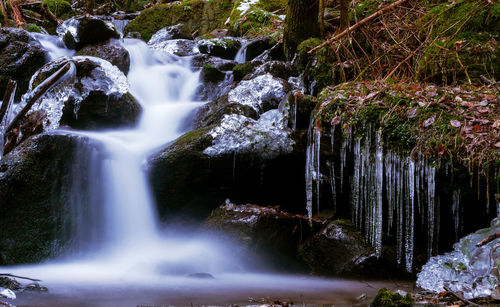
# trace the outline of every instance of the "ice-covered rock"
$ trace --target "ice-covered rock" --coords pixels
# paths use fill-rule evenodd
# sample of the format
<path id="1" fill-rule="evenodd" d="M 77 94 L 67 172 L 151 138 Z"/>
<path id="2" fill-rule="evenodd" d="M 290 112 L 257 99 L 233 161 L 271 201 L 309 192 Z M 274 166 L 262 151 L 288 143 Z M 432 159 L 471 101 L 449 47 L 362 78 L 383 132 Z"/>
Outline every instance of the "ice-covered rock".
<path id="1" fill-rule="evenodd" d="M 30 83 L 30 92 L 52 74 L 69 62 L 73 63 L 74 68 L 67 77 L 63 78 L 44 95 L 38 101 L 29 112 L 43 111 L 47 113 L 44 123 L 44 129 L 55 129 L 61 124 L 67 124 L 76 128 L 92 128 L 113 127 L 135 123 L 141 108 L 129 93 L 129 87 L 126 77 L 118 68 L 107 61 L 99 58 L 86 56 L 77 56 L 70 59 L 66 58 L 60 58 L 47 64 L 34 74 Z M 34 91 L 24 96 L 23 101 L 18 107 L 19 111 Z"/>
<path id="2" fill-rule="evenodd" d="M 496 237 L 491 237 L 491 241 L 479 247 L 478 243 L 496 233 L 500 231 L 500 219 L 496 218 L 491 222 L 491 227 L 479 230 L 474 233 L 468 235 L 455 244 L 452 252 L 430 258 L 428 262 L 423 267 L 421 273 L 418 274 L 417 285 L 425 289 L 435 292 L 443 291 L 445 287 L 457 292 L 462 292 L 465 298 L 469 299 L 477 297 L 489 296 L 500 284 L 499 280 L 500 246 L 500 238 Z"/>
<path id="3" fill-rule="evenodd" d="M 257 112 L 262 113 L 266 111 L 277 107 L 281 101 L 286 95 L 289 90 L 289 85 L 285 80 L 274 78 L 271 74 L 267 73 L 256 77 L 254 79 L 241 81 L 236 88 L 235 88 L 228 93 L 228 98 L 229 102 L 236 103 L 253 107 Z"/>
<path id="4" fill-rule="evenodd" d="M 188 32 L 186 27 L 182 24 L 179 24 L 167 27 L 161 29 L 154 34 L 148 42 L 148 44 L 153 45 L 158 44 L 164 42 L 168 40 L 181 39 L 192 39 L 192 35 Z"/>
<path id="5" fill-rule="evenodd" d="M 282 112 L 276 109 L 264 113 L 257 121 L 242 115 L 232 114 L 224 116 L 220 125 L 209 131 L 213 139 L 213 144 L 202 152 L 208 155 L 215 156 L 232 152 L 237 153 L 256 153 L 267 158 L 272 158 L 292 151 L 294 142 L 290 137 L 286 127 L 286 119 Z"/>
<path id="6" fill-rule="evenodd" d="M 197 44 L 200 51 L 202 53 L 218 57 L 225 59 L 230 59 L 230 60 L 234 59 L 239 50 L 241 46 L 241 43 L 239 39 L 228 37 L 223 38 L 203 39 L 197 41 Z"/>
<path id="7" fill-rule="evenodd" d="M 108 41 L 90 45 L 84 47 L 76 54 L 81 55 L 92 56 L 100 58 L 110 62 L 112 64 L 119 68 L 125 75 L 129 73 L 128 72 L 130 67 L 130 53 L 117 41 L 119 40 L 108 40 Z"/>
<path id="8" fill-rule="evenodd" d="M 12 290 L 5 288 L 0 287 L 0 297 L 2 298 L 13 299 L 11 300 L 16 299 L 16 295 Z"/>
<path id="9" fill-rule="evenodd" d="M 197 45 L 193 40 L 185 39 L 173 39 L 171 40 L 159 40 L 149 41 L 148 44 L 152 49 L 180 56 L 190 56 L 194 55 L 199 54 L 199 50 Z"/>
<path id="10" fill-rule="evenodd" d="M 114 24 L 110 21 L 105 21 L 94 16 L 80 16 L 78 17 L 73 17 L 67 20 L 57 28 L 57 32 L 68 48 L 78 50 L 87 45 L 106 41 L 111 38 L 120 38 L 120 34 L 117 30 Z"/>

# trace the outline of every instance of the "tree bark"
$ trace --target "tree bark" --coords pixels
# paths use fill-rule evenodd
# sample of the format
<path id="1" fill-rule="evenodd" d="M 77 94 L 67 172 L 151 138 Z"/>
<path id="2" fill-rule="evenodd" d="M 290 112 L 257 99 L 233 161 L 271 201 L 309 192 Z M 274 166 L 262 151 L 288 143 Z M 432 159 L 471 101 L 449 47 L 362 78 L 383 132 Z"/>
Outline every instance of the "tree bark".
<path id="1" fill-rule="evenodd" d="M 348 14 L 349 4 L 348 0 L 339 0 L 340 14 L 340 29 L 342 30 L 346 29 L 349 25 Z"/>
<path id="2" fill-rule="evenodd" d="M 18 6 L 18 1 L 12 0 L 8 0 L 9 3 L 12 11 L 13 19 L 15 20 L 17 28 L 22 28 L 22 26 L 26 23 L 24 19 L 23 18 Z"/>
<path id="3" fill-rule="evenodd" d="M 319 33 L 319 25 L 318 21 L 319 11 L 319 0 L 289 0 L 287 6 L 285 25 L 283 42 L 284 44 L 284 51 L 286 58 L 290 60 L 293 56 L 298 45 L 303 41 L 311 37 L 318 37 Z"/>

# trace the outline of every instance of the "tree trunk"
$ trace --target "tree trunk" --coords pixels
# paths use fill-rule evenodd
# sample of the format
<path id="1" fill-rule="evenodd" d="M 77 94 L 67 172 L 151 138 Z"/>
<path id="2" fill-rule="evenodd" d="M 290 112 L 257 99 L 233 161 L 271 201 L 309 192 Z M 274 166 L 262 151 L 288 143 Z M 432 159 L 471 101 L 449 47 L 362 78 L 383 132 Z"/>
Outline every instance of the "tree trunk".
<path id="1" fill-rule="evenodd" d="M 349 4 L 348 0 L 339 0 L 340 12 L 340 29 L 343 30 L 349 27 L 349 19 L 348 14 Z"/>
<path id="2" fill-rule="evenodd" d="M 293 56 L 298 45 L 303 41 L 311 37 L 318 37 L 319 33 L 319 25 L 318 21 L 319 11 L 319 0 L 289 0 L 288 2 L 286 16 L 283 43 L 284 41 L 284 50 L 286 58 L 290 60 Z"/>
<path id="3" fill-rule="evenodd" d="M 86 3 L 86 13 L 93 15 L 93 11 L 95 6 L 95 0 L 87 0 Z"/>
<path id="4" fill-rule="evenodd" d="M 327 0 L 319 0 L 319 24 L 320 38 L 323 39 L 325 38 L 325 33 L 324 20 L 324 16 L 326 7 L 325 6 L 325 1 Z"/>

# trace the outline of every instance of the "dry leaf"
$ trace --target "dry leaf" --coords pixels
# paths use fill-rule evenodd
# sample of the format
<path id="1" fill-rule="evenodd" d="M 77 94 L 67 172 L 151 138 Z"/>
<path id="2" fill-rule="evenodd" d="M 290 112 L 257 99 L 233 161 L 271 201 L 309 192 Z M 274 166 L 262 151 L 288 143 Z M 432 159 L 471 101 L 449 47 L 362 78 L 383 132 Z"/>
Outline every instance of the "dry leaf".
<path id="1" fill-rule="evenodd" d="M 497 120 L 493 123 L 492 127 L 493 125 L 493 128 L 497 128 L 500 129 L 500 119 L 498 120 Z"/>
<path id="2" fill-rule="evenodd" d="M 436 150 L 438 154 L 438 155 L 443 156 L 445 152 L 445 149 L 443 144 L 441 143 L 439 143 L 436 148 Z"/>
<path id="3" fill-rule="evenodd" d="M 464 100 L 459 96 L 456 96 L 455 99 L 456 102 L 460 103 Z"/>
<path id="4" fill-rule="evenodd" d="M 436 115 L 433 115 L 433 116 L 424 121 L 423 124 L 424 127 L 428 127 L 434 123 L 436 118 Z"/>
<path id="5" fill-rule="evenodd" d="M 483 100 L 478 104 L 481 106 L 488 106 L 489 102 L 485 100 Z"/>
<path id="6" fill-rule="evenodd" d="M 418 105 L 421 107 L 425 107 L 427 105 L 426 102 L 422 101 L 418 101 Z"/>
<path id="7" fill-rule="evenodd" d="M 335 116 L 331 121 L 331 125 L 335 126 L 336 125 L 337 125 L 341 123 L 341 117 L 339 116 Z"/>
<path id="8" fill-rule="evenodd" d="M 497 142 L 495 145 L 495 147 L 500 148 L 500 142 Z"/>
<path id="9" fill-rule="evenodd" d="M 479 133 L 483 131 L 483 129 L 481 125 L 477 124 L 476 123 L 473 127 L 473 131 L 476 133 Z"/>
<path id="10" fill-rule="evenodd" d="M 456 120 L 450 120 L 451 127 L 452 126 L 457 128 L 460 127 L 462 125 L 460 121 Z"/>
<path id="11" fill-rule="evenodd" d="M 415 118 L 417 115 L 418 111 L 416 107 L 415 108 L 411 108 L 408 112 L 408 118 Z"/>
<path id="12" fill-rule="evenodd" d="M 463 101 L 459 104 L 463 107 L 471 108 L 474 107 L 474 104 L 470 102 L 464 101 Z"/>

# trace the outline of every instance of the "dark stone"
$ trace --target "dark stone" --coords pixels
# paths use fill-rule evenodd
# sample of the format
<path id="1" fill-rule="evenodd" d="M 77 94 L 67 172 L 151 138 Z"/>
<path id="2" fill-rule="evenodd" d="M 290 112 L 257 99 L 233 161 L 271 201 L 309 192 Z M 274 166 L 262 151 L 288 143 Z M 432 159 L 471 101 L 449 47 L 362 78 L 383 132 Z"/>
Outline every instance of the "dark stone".
<path id="1" fill-rule="evenodd" d="M 226 204 L 213 211 L 211 215 L 206 219 L 205 224 L 208 229 L 219 232 L 242 244 L 246 252 L 257 253 L 275 268 L 284 270 L 288 272 L 293 271 L 293 269 L 303 269 L 297 257 L 297 250 L 302 243 L 322 228 L 322 221 L 314 220 L 310 221 L 307 217 L 300 215 L 292 214 L 281 211 L 277 208 L 273 207 L 265 207 L 254 205 L 235 205 L 227 201 Z"/>
<path id="2" fill-rule="evenodd" d="M 198 47 L 201 53 L 207 54 L 225 59 L 230 59 L 230 60 L 234 59 L 237 53 L 241 46 L 241 42 L 236 39 L 227 37 L 222 39 L 206 39 L 198 41 Z"/>
<path id="3" fill-rule="evenodd" d="M 258 119 L 258 115 L 254 108 L 247 105 L 243 105 L 238 103 L 229 103 L 227 95 L 223 95 L 223 96 L 211 102 L 207 103 L 197 110 L 194 120 L 194 126 L 197 128 L 207 127 L 213 125 L 219 124 L 225 115 L 230 114 L 236 114 L 243 115 L 250 118 Z"/>
<path id="4" fill-rule="evenodd" d="M 198 54 L 193 57 L 191 64 L 193 68 L 201 68 L 205 66 L 206 65 L 210 65 L 222 71 L 231 71 L 236 64 L 238 63 L 234 62 L 236 61 L 223 59 L 205 54 Z"/>
<path id="5" fill-rule="evenodd" d="M 68 48 L 79 50 L 87 45 L 104 42 L 112 38 L 120 38 L 120 35 L 114 27 L 110 27 L 105 21 L 92 16 L 82 16 L 78 17 L 75 17 L 65 22 L 74 22 L 76 25 L 76 38 L 68 31 L 64 34 L 63 39 L 64 42 Z"/>
<path id="6" fill-rule="evenodd" d="M 112 128 L 135 125 L 141 112 L 141 107 L 135 99 L 130 93 L 106 93 L 99 89 L 99 83 L 104 78 L 102 69 L 99 63 L 89 58 L 84 59 L 72 60 L 76 67 L 76 79 L 73 85 L 74 90 L 65 104 L 62 117 L 60 121 L 60 125 L 68 125 L 77 129 L 93 129 Z M 39 75 L 34 81 L 35 86 L 44 80 L 56 71 L 66 63 L 64 59 L 54 61 L 41 68 Z M 79 107 L 75 115 L 75 99 L 79 97 L 78 93 L 84 90 L 88 91 L 88 95 L 79 103 Z M 84 89 L 82 79 L 88 77 Z M 97 79 L 93 74 L 100 75 Z M 89 79 L 92 80 L 89 84 Z"/>
<path id="7" fill-rule="evenodd" d="M 272 47 L 270 44 L 270 39 L 267 37 L 263 37 L 265 38 L 260 38 L 252 41 L 247 44 L 246 48 L 246 52 L 245 61 L 250 61 L 260 55 L 265 51 Z"/>
<path id="8" fill-rule="evenodd" d="M 9 154 L 3 157 L 0 163 L 0 225 L 0 262 L 4 265 L 39 262 L 55 254 L 68 235 L 65 212 L 69 211 L 66 187 L 70 186 L 74 167 L 72 158 L 76 153 L 78 145 L 84 138 L 70 135 L 60 135 L 40 134 L 28 140 Z"/>
<path id="9" fill-rule="evenodd" d="M 212 138 L 209 133 L 214 126 L 209 126 L 189 132 L 149 158 L 149 169 L 151 187 L 157 204 L 160 217 L 164 219 L 182 216 L 197 220 L 204 219 L 219 204 L 228 198 L 241 203 L 268 204 L 280 205 L 284 210 L 305 214 L 303 193 L 304 187 L 304 161 L 303 156 L 293 154 L 282 155 L 268 160 L 257 153 L 225 154 L 217 156 L 204 155 L 203 150 L 212 145 Z"/>
<path id="10" fill-rule="evenodd" d="M 78 129 L 84 129 L 89 130 L 94 129 L 113 128 L 127 126 L 131 126 L 135 124 L 141 112 L 141 107 L 130 93 L 122 94 L 107 94 L 101 91 L 91 91 L 87 97 L 81 102 L 76 117 L 74 110 L 74 100 L 70 98 L 65 105 L 60 123 L 62 125 L 68 125 L 73 128 Z"/>
<path id="11" fill-rule="evenodd" d="M 224 73 L 217 68 L 213 66 L 209 65 L 204 65 L 202 69 L 201 74 L 200 76 L 204 83 L 205 82 L 218 82 L 223 81 L 225 77 L 225 73 Z"/>
<path id="12" fill-rule="evenodd" d="M 288 62 L 276 61 L 270 61 L 261 64 L 261 62 L 251 62 L 254 66 L 258 66 L 253 69 L 252 73 L 245 75 L 244 80 L 248 80 L 264 74 L 269 73 L 276 78 L 280 78 L 286 80 L 290 77 L 294 75 L 294 71 L 292 67 Z"/>
<path id="13" fill-rule="evenodd" d="M 112 64 L 116 66 L 126 75 L 128 74 L 130 66 L 130 57 L 129 52 L 116 41 L 112 40 L 108 41 L 83 47 L 76 55 L 82 55 L 93 56 L 101 58 L 108 61 Z"/>
<path id="14" fill-rule="evenodd" d="M 254 61 L 260 61 L 264 62 L 269 61 L 285 61 L 285 58 L 283 50 L 283 43 L 277 43 L 272 47 L 261 54 L 254 59 Z"/>
<path id="15" fill-rule="evenodd" d="M 351 275 L 356 266 L 360 265 L 369 258 L 376 257 L 374 249 L 367 243 L 353 224 L 347 221 L 335 221 L 330 223 L 322 230 L 300 246 L 299 253 L 300 258 L 310 269 L 313 272 L 320 275 Z"/>
<path id="16" fill-rule="evenodd" d="M 200 272 L 201 273 L 194 273 L 190 274 L 187 276 L 188 278 L 203 279 L 215 279 L 215 278 L 212 274 Z"/>
<path id="17" fill-rule="evenodd" d="M 10 78 L 18 82 L 16 97 L 18 98 L 27 91 L 30 78 L 39 68 L 45 64 L 47 53 L 43 47 L 25 30 L 12 28 L 0 28 L 0 99 L 2 99 L 4 94 L 5 88 Z"/>

